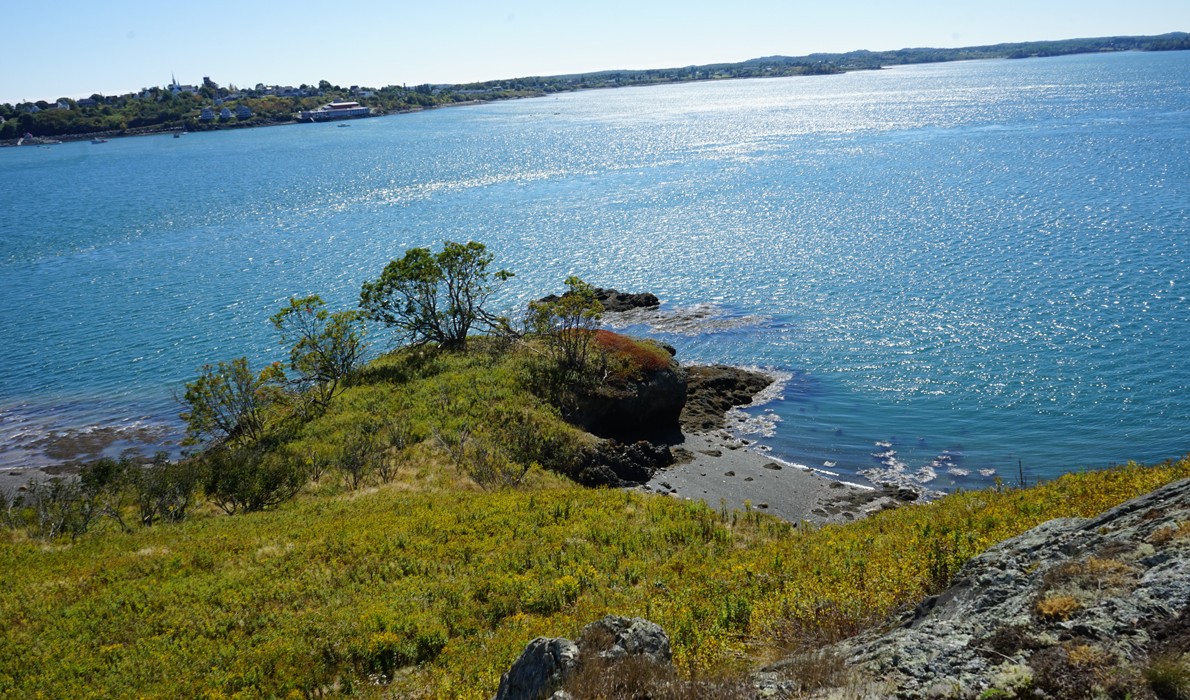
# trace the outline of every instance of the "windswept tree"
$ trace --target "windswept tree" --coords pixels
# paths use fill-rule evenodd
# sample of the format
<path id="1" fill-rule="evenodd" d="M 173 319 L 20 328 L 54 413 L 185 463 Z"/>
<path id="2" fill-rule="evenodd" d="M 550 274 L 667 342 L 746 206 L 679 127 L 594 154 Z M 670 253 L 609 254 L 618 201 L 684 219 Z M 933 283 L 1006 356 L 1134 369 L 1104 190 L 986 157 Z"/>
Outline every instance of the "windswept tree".
<path id="1" fill-rule="evenodd" d="M 270 319 L 281 335 L 281 344 L 291 344 L 289 367 L 297 376 L 297 381 L 316 404 L 324 406 L 331 400 L 343 381 L 360 362 L 366 350 L 364 315 L 362 311 L 347 311 L 329 312 L 318 294 L 301 298 L 290 298 L 289 305 L 283 308 Z"/>
<path id="2" fill-rule="evenodd" d="M 182 401 L 189 409 L 180 415 L 187 424 L 187 440 L 188 444 L 217 443 L 241 438 L 254 443 L 263 436 L 266 410 L 279 396 L 277 384 L 284 376 L 278 362 L 270 365 L 259 373 L 253 373 L 245 356 L 230 361 L 204 366 L 198 378 L 187 384 Z"/>
<path id="3" fill-rule="evenodd" d="M 593 339 L 602 319 L 603 307 L 596 295 L 595 289 L 580 278 L 572 275 L 565 280 L 566 292 L 560 297 L 551 297 L 529 303 L 529 325 L 532 331 L 542 337 L 558 369 L 565 374 L 584 372 L 591 357 Z"/>
<path id="4" fill-rule="evenodd" d="M 427 248 L 412 248 L 402 258 L 390 261 L 377 280 L 365 282 L 361 290 L 360 307 L 369 318 L 395 329 L 401 339 L 413 345 L 435 343 L 445 349 L 465 349 L 467 336 L 473 328 L 497 328 L 507 324 L 506 320 L 488 312 L 484 306 L 499 284 L 512 277 L 513 273 L 503 270 L 493 273 L 488 270 L 493 258 L 482 243 L 470 242 L 464 244 L 446 241 L 441 252 L 433 253 Z"/>

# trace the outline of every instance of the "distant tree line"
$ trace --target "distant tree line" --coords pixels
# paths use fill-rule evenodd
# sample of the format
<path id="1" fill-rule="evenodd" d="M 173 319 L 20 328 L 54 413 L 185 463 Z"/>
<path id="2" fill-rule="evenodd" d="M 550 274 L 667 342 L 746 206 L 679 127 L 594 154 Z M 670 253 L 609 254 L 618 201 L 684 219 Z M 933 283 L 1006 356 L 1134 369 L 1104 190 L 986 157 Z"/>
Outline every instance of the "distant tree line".
<path id="1" fill-rule="evenodd" d="M 536 76 L 454 85 L 387 86 L 379 89 L 337 86 L 323 79 L 316 85 L 303 85 L 285 97 L 261 85 L 248 89 L 222 88 L 208 81 L 194 92 L 175 93 L 163 88 L 150 88 L 140 93 L 111 97 L 96 94 L 82 101 L 63 98 L 55 102 L 0 104 L 0 140 L 12 141 L 26 134 L 46 138 L 103 133 L 117 134 L 186 128 L 190 130 L 222 129 L 289 122 L 299 110 L 309 110 L 334 99 L 354 100 L 385 114 L 470 101 L 483 101 L 538 96 L 562 91 L 722 79 L 834 74 L 849 71 L 878 69 L 885 66 L 996 58 L 1012 59 L 1120 51 L 1165 51 L 1190 49 L 1190 34 L 1179 32 L 1155 36 L 1126 36 L 1014 43 L 946 49 L 914 48 L 876 52 L 863 50 L 844 53 L 821 53 L 798 57 L 772 56 L 739 62 L 660 69 L 606 71 L 547 77 Z M 200 120 L 203 107 L 217 111 L 228 104 L 248 107 L 252 116 Z"/>

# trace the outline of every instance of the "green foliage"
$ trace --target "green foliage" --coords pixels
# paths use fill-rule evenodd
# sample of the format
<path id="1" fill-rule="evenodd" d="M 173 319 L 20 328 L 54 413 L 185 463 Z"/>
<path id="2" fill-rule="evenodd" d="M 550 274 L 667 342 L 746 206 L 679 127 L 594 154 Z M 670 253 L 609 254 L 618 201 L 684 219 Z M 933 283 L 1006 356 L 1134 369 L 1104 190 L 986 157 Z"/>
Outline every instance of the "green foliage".
<path id="1" fill-rule="evenodd" d="M 77 480 L 56 478 L 45 481 L 30 482 L 22 494 L 10 498 L 7 494 L 3 494 L 5 523 L 11 528 L 24 530 L 30 538 L 51 540 L 62 535 L 77 536 L 86 532 L 97 515 L 98 511 L 95 494 L 87 489 Z"/>
<path id="2" fill-rule="evenodd" d="M 1131 467 L 1073 475 L 1030 489 L 962 493 L 933 503 L 887 511 L 846 526 L 797 529 L 762 514 L 721 514 L 702 505 L 642 493 L 562 487 L 472 492 L 450 486 L 417 491 L 404 482 L 341 497 L 305 496 L 245 519 L 197 514 L 176 525 L 82 535 L 67 546 L 47 546 L 15 532 L 0 544 L 0 691 L 5 697 L 32 697 L 49 687 L 60 697 L 328 697 L 355 693 L 364 697 L 491 698 L 503 671 L 534 636 L 570 636 L 605 613 L 648 617 L 670 632 L 680 673 L 701 678 L 746 659 L 767 657 L 789 629 L 813 639 L 823 624 L 851 633 L 921 599 L 931 582 L 926 533 L 965 529 L 973 535 L 960 543 L 968 559 L 994 543 L 1053 517 L 1091 515 L 1173 479 L 1190 477 L 1190 461 L 1150 468 Z"/>
<path id="3" fill-rule="evenodd" d="M 131 486 L 138 516 L 141 523 L 147 526 L 161 521 L 170 522 L 179 522 L 185 519 L 191 510 L 203 476 L 201 469 L 201 460 L 188 459 L 174 462 L 160 454 L 148 465 L 139 465 L 126 469 L 125 478 Z"/>
<path id="4" fill-rule="evenodd" d="M 602 318 L 603 308 L 596 296 L 594 288 L 575 275 L 565 279 L 567 290 L 561 297 L 553 297 L 530 303 L 529 325 L 532 331 L 543 338 L 553 364 L 564 377 L 576 374 L 585 374 L 590 358 L 594 332 L 599 326 Z"/>
<path id="5" fill-rule="evenodd" d="M 318 294 L 302 298 L 290 298 L 289 304 L 269 319 L 281 335 L 281 344 L 291 344 L 289 367 L 299 378 L 299 384 L 305 395 L 318 405 L 325 406 L 339 389 L 340 385 L 359 364 L 367 348 L 362 313 L 358 311 L 329 312 Z"/>
<path id="6" fill-rule="evenodd" d="M 430 342 L 445 348 L 462 349 L 466 347 L 467 336 L 473 327 L 501 328 L 507 326 L 507 321 L 489 313 L 483 306 L 499 284 L 513 276 L 509 271 L 488 272 L 493 257 L 482 243 L 472 242 L 465 244 L 446 241 L 441 252 L 435 254 L 424 248 L 409 249 L 402 258 L 390 262 L 377 280 L 365 282 L 361 290 L 360 305 L 370 319 L 394 328 L 399 338 L 415 346 Z"/>
<path id="7" fill-rule="evenodd" d="M 602 330 L 595 333 L 594 340 L 596 345 L 606 358 L 607 371 L 610 377 L 617 380 L 625 380 L 639 378 L 646 373 L 658 371 L 666 368 L 672 360 L 672 355 L 654 341 L 637 339 L 621 334 Z"/>
<path id="8" fill-rule="evenodd" d="M 254 512 L 279 504 L 293 497 L 307 481 L 307 475 L 300 464 L 282 452 L 268 451 L 257 445 L 238 446 L 234 445 L 221 445 L 207 449 L 201 457 L 204 475 L 204 491 L 208 498 L 227 514 Z"/>
<path id="9" fill-rule="evenodd" d="M 1160 700 L 1190 700 L 1190 653 L 1180 655 L 1166 655 L 1152 660 L 1144 671 L 1144 677 L 1156 697 Z"/>
<path id="10" fill-rule="evenodd" d="M 278 381 L 284 377 L 278 364 L 268 366 L 258 374 L 251 372 L 246 356 L 228 362 L 219 361 L 216 365 L 204 365 L 198 378 L 188 384 L 182 400 L 189 409 L 180 415 L 187 424 L 187 439 L 190 444 L 211 443 L 241 439 L 253 442 L 263 437 L 266 410 L 279 398 Z"/>

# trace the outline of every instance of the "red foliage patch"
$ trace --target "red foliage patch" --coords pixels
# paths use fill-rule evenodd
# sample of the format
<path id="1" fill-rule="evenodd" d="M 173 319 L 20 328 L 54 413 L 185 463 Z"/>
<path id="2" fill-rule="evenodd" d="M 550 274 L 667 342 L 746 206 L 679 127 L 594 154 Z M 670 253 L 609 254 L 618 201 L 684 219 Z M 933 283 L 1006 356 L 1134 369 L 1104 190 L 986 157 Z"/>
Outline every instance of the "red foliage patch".
<path id="1" fill-rule="evenodd" d="M 671 357 L 667 351 L 655 344 L 638 341 L 627 336 L 600 329 L 595 335 L 595 340 L 599 347 L 610 354 L 623 359 L 632 367 L 648 372 L 663 370 L 669 365 Z"/>

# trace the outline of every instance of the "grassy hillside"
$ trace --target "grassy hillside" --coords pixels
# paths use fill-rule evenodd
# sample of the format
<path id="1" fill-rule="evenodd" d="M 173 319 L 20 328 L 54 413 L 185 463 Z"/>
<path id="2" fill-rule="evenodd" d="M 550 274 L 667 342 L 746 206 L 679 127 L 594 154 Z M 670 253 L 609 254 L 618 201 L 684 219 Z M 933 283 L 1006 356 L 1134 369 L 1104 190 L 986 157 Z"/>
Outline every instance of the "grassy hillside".
<path id="1" fill-rule="evenodd" d="M 994 543 L 1056 516 L 1089 516 L 1168 481 L 1190 476 L 1190 462 L 1071 475 L 1028 489 L 960 493 L 931 504 L 892 510 L 844 527 L 800 528 L 754 512 L 732 512 L 640 492 L 583 489 L 523 456 L 567 455 L 584 440 L 523 388 L 515 356 L 480 351 L 464 356 L 394 356 L 375 363 L 319 417 L 287 423 L 274 449 L 294 457 L 334 464 L 352 434 L 385 432 L 396 421 L 407 439 L 388 449 L 384 476 L 374 471 L 354 489 L 340 470 L 329 468 L 293 499 L 263 512 L 227 516 L 207 505 L 182 522 L 122 530 L 109 521 L 74 539 L 39 540 L 16 528 L 0 535 L 0 695 L 7 697 L 381 697 L 486 698 L 493 694 L 502 671 L 536 635 L 567 636 L 605 613 L 648 617 L 670 632 L 680 672 L 699 677 L 737 671 L 793 648 L 856 631 L 940 588 L 961 563 Z M 464 434 L 489 447 L 485 464 L 525 474 L 515 489 L 476 479 L 477 457 L 451 452 L 448 435 Z M 506 447 L 521 438 L 523 453 Z"/>

